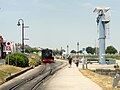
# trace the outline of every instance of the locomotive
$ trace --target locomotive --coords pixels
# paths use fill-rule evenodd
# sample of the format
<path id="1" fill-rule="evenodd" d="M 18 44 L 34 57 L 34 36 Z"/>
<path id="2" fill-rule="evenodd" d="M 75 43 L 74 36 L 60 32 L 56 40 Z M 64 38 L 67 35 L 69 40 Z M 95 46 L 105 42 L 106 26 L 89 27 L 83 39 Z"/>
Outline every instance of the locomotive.
<path id="1" fill-rule="evenodd" d="M 53 55 L 52 50 L 47 48 L 48 49 L 43 49 L 42 52 L 42 62 L 45 63 L 53 63 L 54 62 L 54 58 Z"/>

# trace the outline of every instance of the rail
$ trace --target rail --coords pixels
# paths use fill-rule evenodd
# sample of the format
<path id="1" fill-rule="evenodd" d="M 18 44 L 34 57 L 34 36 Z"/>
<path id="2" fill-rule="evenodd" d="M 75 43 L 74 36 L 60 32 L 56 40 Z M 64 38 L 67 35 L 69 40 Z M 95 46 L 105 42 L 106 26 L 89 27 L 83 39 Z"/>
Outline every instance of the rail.
<path id="1" fill-rule="evenodd" d="M 56 72 L 68 64 L 60 62 L 59 64 L 54 63 L 52 64 L 46 64 L 44 70 L 43 68 L 40 72 L 33 76 L 30 76 L 24 79 L 18 80 L 12 84 L 1 89 L 4 90 L 20 90 L 24 88 L 24 90 L 40 90 L 38 88 L 44 83 L 42 82 L 46 82 L 45 81 L 48 77 L 52 75 Z"/>

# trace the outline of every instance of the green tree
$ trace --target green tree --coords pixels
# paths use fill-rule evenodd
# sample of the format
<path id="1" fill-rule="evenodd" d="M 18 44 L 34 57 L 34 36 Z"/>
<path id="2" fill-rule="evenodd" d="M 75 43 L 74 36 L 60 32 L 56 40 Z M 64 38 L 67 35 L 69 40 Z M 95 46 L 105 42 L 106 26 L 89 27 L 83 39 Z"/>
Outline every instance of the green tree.
<path id="1" fill-rule="evenodd" d="M 76 51 L 75 50 L 71 50 L 71 52 L 69 53 L 76 54 Z"/>
<path id="2" fill-rule="evenodd" d="M 83 51 L 81 50 L 76 53 L 78 53 L 82 54 Z"/>
<path id="3" fill-rule="evenodd" d="M 53 55 L 60 55 L 61 54 L 61 50 L 55 49 L 57 50 L 53 50 Z"/>
<path id="4" fill-rule="evenodd" d="M 106 50 L 106 53 L 110 54 L 114 54 L 118 52 L 113 46 L 108 46 Z"/>
<path id="5" fill-rule="evenodd" d="M 75 53 L 79 54 L 83 54 L 81 53 L 84 51 L 80 50 Z"/>
<path id="6" fill-rule="evenodd" d="M 95 49 L 89 46 L 89 47 L 86 48 L 86 52 L 92 54 L 96 53 L 95 52 Z"/>
<path id="7" fill-rule="evenodd" d="M 32 53 L 34 50 L 35 49 L 29 47 L 25 49 L 25 52 L 28 53 Z"/>

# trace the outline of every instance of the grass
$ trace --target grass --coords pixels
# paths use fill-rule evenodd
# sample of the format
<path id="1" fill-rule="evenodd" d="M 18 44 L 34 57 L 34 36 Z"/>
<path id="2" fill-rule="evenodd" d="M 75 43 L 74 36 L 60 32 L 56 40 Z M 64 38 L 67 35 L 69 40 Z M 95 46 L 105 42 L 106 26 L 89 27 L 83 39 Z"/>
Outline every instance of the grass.
<path id="1" fill-rule="evenodd" d="M 27 68 L 29 67 L 23 68 L 10 65 L 3 65 L 1 66 L 0 67 L 0 85 L 4 83 L 5 82 L 7 77 L 11 75 L 26 69 Z M 31 58 L 29 58 L 29 64 L 33 66 L 34 66 L 38 65 L 37 61 Z"/>
<path id="2" fill-rule="evenodd" d="M 5 79 L 12 74 L 16 73 L 26 68 L 22 68 L 9 65 L 3 65 L 1 66 L 0 67 L 0 85 L 5 82 Z"/>
<path id="3" fill-rule="evenodd" d="M 115 88 L 112 87 L 113 81 L 113 77 L 112 77 L 105 75 L 101 75 L 96 73 L 89 70 L 86 70 L 80 69 L 80 72 L 85 76 L 89 78 L 94 82 L 96 83 L 101 87 L 102 87 L 103 90 L 120 90 L 120 88 L 115 89 Z M 120 86 L 120 82 L 119 85 L 117 86 Z"/>

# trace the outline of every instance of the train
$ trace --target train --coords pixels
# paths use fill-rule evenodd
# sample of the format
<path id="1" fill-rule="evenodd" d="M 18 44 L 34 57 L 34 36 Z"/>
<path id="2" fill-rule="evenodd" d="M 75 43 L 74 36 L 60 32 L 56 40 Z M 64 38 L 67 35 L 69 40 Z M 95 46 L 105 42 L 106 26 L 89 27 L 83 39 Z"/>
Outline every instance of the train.
<path id="1" fill-rule="evenodd" d="M 54 59 L 52 50 L 47 48 L 48 49 L 43 49 L 41 53 L 42 53 L 42 59 L 41 59 L 43 63 L 54 63 Z"/>

